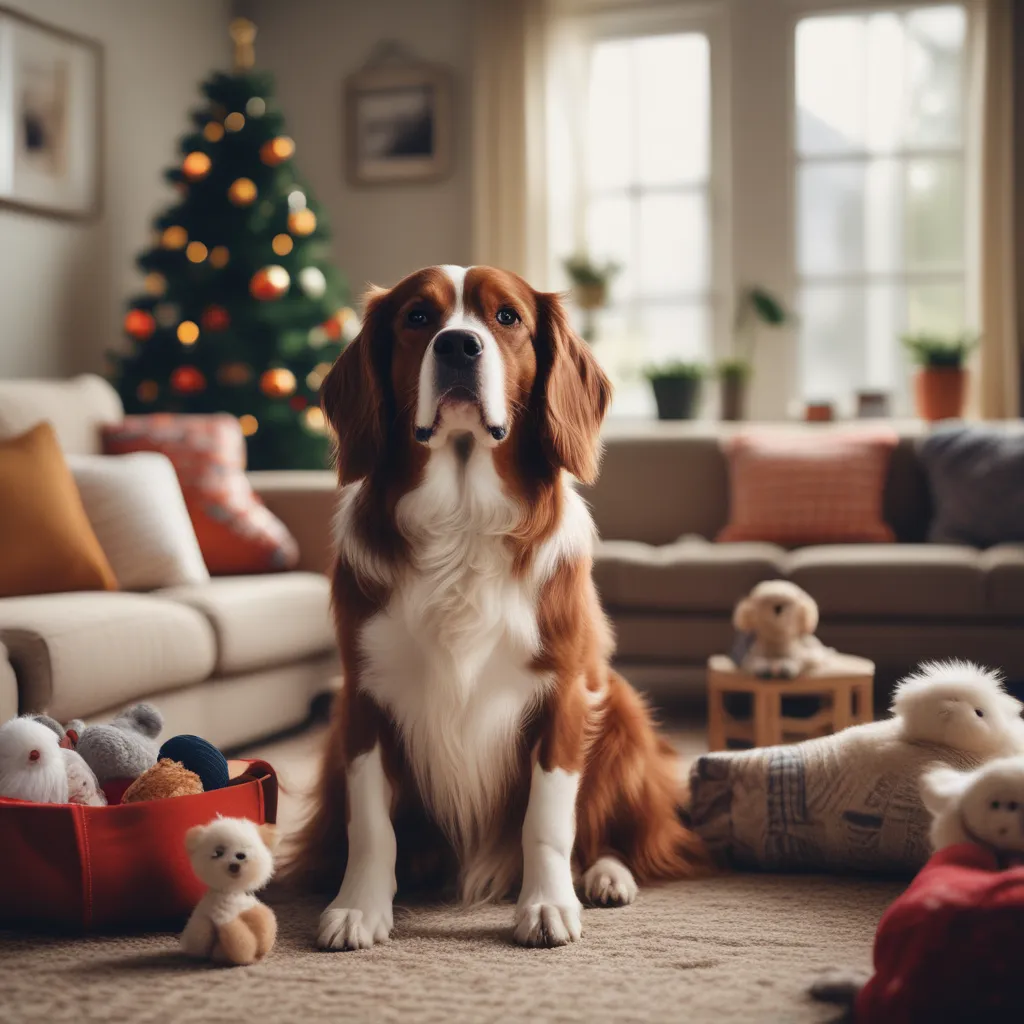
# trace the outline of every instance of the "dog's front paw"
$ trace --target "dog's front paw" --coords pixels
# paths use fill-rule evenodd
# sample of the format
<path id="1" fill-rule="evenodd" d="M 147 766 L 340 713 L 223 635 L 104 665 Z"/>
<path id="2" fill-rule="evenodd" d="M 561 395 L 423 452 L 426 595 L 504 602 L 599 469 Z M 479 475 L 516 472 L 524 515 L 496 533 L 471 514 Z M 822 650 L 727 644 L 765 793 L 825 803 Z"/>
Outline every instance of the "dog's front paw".
<path id="1" fill-rule="evenodd" d="M 629 905 L 637 898 L 638 886 L 631 872 L 622 862 L 613 857 L 601 857 L 584 874 L 582 880 L 583 893 L 589 903 L 609 907 Z"/>
<path id="2" fill-rule="evenodd" d="M 514 934 L 516 941 L 521 945 L 533 947 L 552 947 L 564 945 L 578 940 L 582 934 L 579 903 L 559 905 L 547 903 L 528 903 L 517 907 Z"/>
<path id="3" fill-rule="evenodd" d="M 393 916 L 390 905 L 386 911 L 370 911 L 330 906 L 321 914 L 318 944 L 322 949 L 339 950 L 370 949 L 374 944 L 388 942 L 393 924 Z"/>

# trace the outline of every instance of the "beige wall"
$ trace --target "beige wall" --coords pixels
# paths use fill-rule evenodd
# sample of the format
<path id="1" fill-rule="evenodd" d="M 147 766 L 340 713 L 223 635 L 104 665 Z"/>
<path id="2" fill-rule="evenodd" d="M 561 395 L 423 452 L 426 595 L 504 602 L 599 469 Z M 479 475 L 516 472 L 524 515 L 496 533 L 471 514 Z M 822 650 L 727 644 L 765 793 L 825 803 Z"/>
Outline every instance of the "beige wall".
<path id="1" fill-rule="evenodd" d="M 102 217 L 84 225 L 0 208 L 0 377 L 55 376 L 103 368 L 103 351 L 120 343 L 124 299 L 139 285 L 133 259 L 147 239 L 152 218 L 174 195 L 162 181 L 162 172 L 176 153 L 176 141 L 186 126 L 186 111 L 198 102 L 197 85 L 213 67 L 224 65 L 229 54 L 226 32 L 227 4 L 221 0 L 176 0 L 172 3 L 149 0 L 4 0 L 5 4 L 62 27 L 98 39 L 104 46 L 105 164 Z"/>
<path id="2" fill-rule="evenodd" d="M 462 264 L 470 262 L 470 193 L 469 24 L 470 0 L 253 0 L 238 6 L 259 25 L 256 47 L 257 63 L 276 73 L 279 97 L 290 133 L 296 141 L 298 167 L 330 217 L 335 258 L 358 296 L 369 281 L 386 287 L 421 266 L 448 262 Z M 431 183 L 353 187 L 344 178 L 343 82 L 346 76 L 362 66 L 378 43 L 384 39 L 396 40 L 420 59 L 449 66 L 455 74 L 455 156 L 452 174 L 444 180 Z"/>

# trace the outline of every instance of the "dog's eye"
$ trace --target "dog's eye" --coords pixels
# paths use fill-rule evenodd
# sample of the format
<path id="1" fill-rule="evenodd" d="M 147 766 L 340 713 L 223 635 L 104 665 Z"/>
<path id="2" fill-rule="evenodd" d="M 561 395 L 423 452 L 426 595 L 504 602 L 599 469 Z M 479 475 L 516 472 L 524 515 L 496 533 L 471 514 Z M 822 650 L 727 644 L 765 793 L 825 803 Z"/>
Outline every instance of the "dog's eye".
<path id="1" fill-rule="evenodd" d="M 977 717 L 982 718 L 984 717 L 984 713 L 982 709 L 976 708 L 975 713 Z"/>
<path id="2" fill-rule="evenodd" d="M 999 810 L 1001 806 L 1001 802 L 997 800 L 993 800 L 990 805 L 992 810 Z"/>
<path id="3" fill-rule="evenodd" d="M 497 311 L 496 318 L 497 322 L 503 326 L 510 327 L 521 320 L 518 314 L 512 307 L 502 307 Z"/>
<path id="4" fill-rule="evenodd" d="M 776 615 L 780 615 L 784 612 L 786 605 L 781 603 L 774 606 L 774 611 Z"/>
<path id="5" fill-rule="evenodd" d="M 1019 806 L 1018 801 L 1011 801 L 1007 803 L 1007 809 L 1012 812 L 1016 812 Z"/>
<path id="6" fill-rule="evenodd" d="M 415 328 L 419 328 L 427 325 L 429 318 L 426 312 L 421 309 L 414 309 L 407 312 L 406 321 L 408 325 Z"/>
<path id="7" fill-rule="evenodd" d="M 217 846 L 212 855 L 213 859 L 218 859 L 222 857 L 225 853 L 225 847 L 221 846 Z"/>

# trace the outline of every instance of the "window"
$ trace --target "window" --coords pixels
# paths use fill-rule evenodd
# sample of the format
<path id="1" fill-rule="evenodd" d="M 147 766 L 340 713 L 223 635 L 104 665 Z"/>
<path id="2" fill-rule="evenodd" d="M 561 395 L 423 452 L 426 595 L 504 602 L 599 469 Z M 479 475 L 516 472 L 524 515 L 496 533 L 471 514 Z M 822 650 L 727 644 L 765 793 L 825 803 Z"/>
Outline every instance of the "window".
<path id="1" fill-rule="evenodd" d="M 712 238 L 709 197 L 711 170 L 709 40 L 702 32 L 671 33 L 589 39 L 583 47 L 577 153 L 567 157 L 565 137 L 552 139 L 561 171 L 572 162 L 577 180 L 564 188 L 563 202 L 553 201 L 552 257 L 559 262 L 573 252 L 585 252 L 597 265 L 611 260 L 621 268 L 611 282 L 609 306 L 596 317 L 595 351 L 616 383 L 615 415 L 651 415 L 654 401 L 640 371 L 648 364 L 682 360 L 708 361 L 712 356 Z"/>
<path id="2" fill-rule="evenodd" d="M 880 388 L 894 394 L 896 408 L 905 408 L 906 362 L 898 337 L 905 331 L 958 332 L 967 323 L 964 102 L 966 14 L 959 4 L 894 11 L 805 17 L 796 27 L 796 237 L 802 398 L 846 402 L 856 388 Z"/>

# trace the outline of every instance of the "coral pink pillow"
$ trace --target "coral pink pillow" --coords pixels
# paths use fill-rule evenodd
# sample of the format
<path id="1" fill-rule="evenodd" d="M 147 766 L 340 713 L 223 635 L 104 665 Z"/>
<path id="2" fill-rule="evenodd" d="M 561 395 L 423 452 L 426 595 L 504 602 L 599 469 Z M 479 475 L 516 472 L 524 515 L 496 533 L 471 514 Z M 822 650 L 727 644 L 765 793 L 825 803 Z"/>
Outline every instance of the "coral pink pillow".
<path id="1" fill-rule="evenodd" d="M 298 561 L 298 545 L 285 526 L 262 504 L 245 475 L 246 444 L 238 421 L 228 414 L 204 415 L 155 414 L 126 417 L 120 425 L 103 428 L 106 454 L 119 455 L 142 451 L 157 451 L 168 457 L 175 468 L 208 572 L 214 575 L 234 575 L 291 569 Z"/>
<path id="2" fill-rule="evenodd" d="M 811 544 L 894 541 L 893 531 L 883 519 L 883 497 L 888 465 L 898 437 L 887 431 L 812 434 L 772 432 L 750 432 L 736 436 L 725 444 L 730 464 L 730 521 L 717 536 L 718 541 L 766 541 L 792 547 Z"/>

